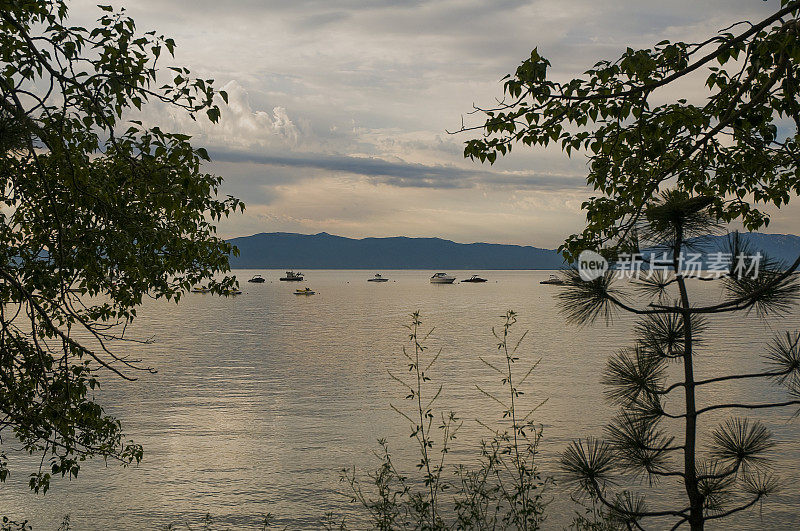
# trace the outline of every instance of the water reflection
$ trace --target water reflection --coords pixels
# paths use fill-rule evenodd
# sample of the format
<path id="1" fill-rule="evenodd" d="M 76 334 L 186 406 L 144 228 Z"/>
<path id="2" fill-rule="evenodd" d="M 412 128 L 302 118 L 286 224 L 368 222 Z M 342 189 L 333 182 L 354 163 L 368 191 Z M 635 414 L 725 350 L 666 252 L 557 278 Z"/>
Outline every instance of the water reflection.
<path id="1" fill-rule="evenodd" d="M 497 352 L 490 329 L 508 308 L 519 313 L 518 331 L 531 330 L 521 352 L 531 360 L 543 358 L 526 397 L 532 402 L 549 398 L 536 416 L 544 426 L 542 467 L 554 472 L 553 459 L 574 436 L 599 435 L 612 410 L 604 401 L 599 380 L 607 355 L 630 340 L 632 320 L 622 316 L 609 327 L 578 328 L 563 324 L 552 296 L 558 288 L 539 284 L 548 272 L 456 272 L 458 279 L 476 273 L 489 279 L 486 284 L 429 285 L 427 271 L 386 271 L 387 283 L 367 283 L 372 271 L 306 271 L 306 282 L 318 295 L 297 298 L 294 285 L 276 281 L 282 271 L 238 271 L 242 281 L 259 272 L 268 280 L 263 284 L 243 284 L 244 295 L 228 299 L 191 293 L 180 305 L 150 301 L 142 310 L 134 332 L 143 337 L 155 336 L 155 345 L 134 348 L 137 355 L 160 371 L 130 384 L 106 378 L 100 400 L 122 419 L 128 435 L 146 447 L 141 467 L 125 469 L 96 462 L 85 465 L 77 481 L 54 481 L 53 490 L 43 498 L 28 493 L 22 468 L 0 490 L 0 506 L 6 514 L 31 518 L 34 528 L 53 529 L 67 512 L 76 529 L 115 528 L 157 528 L 171 522 L 198 522 L 207 511 L 222 528 L 257 528 L 260 516 L 270 511 L 291 529 L 317 529 L 321 515 L 332 510 L 355 521 L 337 478 L 340 466 L 372 464 L 376 438 L 386 436 L 394 449 L 408 446 L 407 428 L 389 407 L 390 401 L 402 406 L 402 391 L 390 380 L 386 369 L 403 369 L 400 348 L 407 338 L 408 313 L 421 310 L 425 327 L 435 327 L 431 345 L 444 351 L 432 376 L 445 384 L 440 407 L 457 411 L 467 421 L 452 459 L 470 460 L 483 431 L 470 419 L 498 417 L 498 410 L 474 389 L 498 384 L 477 357 Z M 745 327 L 728 318 L 714 318 L 698 361 L 697 375 L 710 375 L 717 366 L 746 373 L 760 367 L 757 354 L 774 331 L 800 326 L 797 312 L 783 322 L 762 322 L 752 316 Z M 799 481 L 798 422 L 789 422 L 790 410 L 762 414 L 781 443 L 777 454 L 782 476 Z M 800 495 L 787 488 L 760 521 L 757 512 L 745 515 L 736 525 L 786 526 L 793 522 Z M 774 397 L 763 385 L 737 381 L 698 398 L 707 402 L 735 394 L 759 401 Z M 575 509 L 560 493 L 550 510 L 549 527 L 567 525 Z M 705 284 L 697 284 L 710 299 L 718 296 Z"/>

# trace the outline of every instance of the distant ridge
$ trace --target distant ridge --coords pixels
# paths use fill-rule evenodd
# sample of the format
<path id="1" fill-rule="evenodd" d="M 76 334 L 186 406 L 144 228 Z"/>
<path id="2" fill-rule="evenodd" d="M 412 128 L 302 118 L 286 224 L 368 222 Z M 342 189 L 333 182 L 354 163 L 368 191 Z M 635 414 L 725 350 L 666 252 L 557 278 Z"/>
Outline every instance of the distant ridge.
<path id="1" fill-rule="evenodd" d="M 277 232 L 259 234 L 227 240 L 239 248 L 240 257 L 231 257 L 231 268 L 298 269 L 472 269 L 480 270 L 493 269 L 558 269 L 564 264 L 557 251 L 526 246 L 480 243 L 462 244 L 439 238 L 420 238 L 398 237 L 354 239 L 332 235 L 324 232 L 312 235 Z"/>
<path id="2" fill-rule="evenodd" d="M 751 252 L 757 252 L 781 263 L 787 267 L 795 261 L 800 253 L 800 237 L 794 235 L 753 233 L 740 233 L 741 241 L 748 246 Z M 717 252 L 730 253 L 728 235 L 718 235 L 701 237 L 693 240 L 694 251 L 707 255 Z"/>
<path id="3" fill-rule="evenodd" d="M 362 269 L 375 270 L 398 269 L 468 269 L 481 270 L 504 269 L 518 270 L 533 269 L 558 269 L 564 265 L 562 258 L 555 250 L 527 246 L 481 243 L 462 244 L 439 238 L 421 238 L 399 237 L 354 239 L 322 233 L 310 235 L 280 232 L 272 232 L 227 240 L 239 248 L 240 256 L 231 258 L 231 268 L 292 269 Z M 772 257 L 791 264 L 800 253 L 800 237 L 794 235 L 743 233 L 741 238 L 750 243 L 755 250 L 761 250 Z M 724 236 L 703 237 L 702 249 L 708 253 L 723 249 Z"/>
<path id="4" fill-rule="evenodd" d="M 741 239 L 749 245 L 755 251 L 759 251 L 772 258 L 780 261 L 787 265 L 789 265 L 795 261 L 800 253 L 800 236 L 785 234 L 768 234 L 755 232 L 753 233 L 740 233 Z M 725 241 L 726 243 L 727 236 L 708 236 L 704 238 L 700 248 L 704 251 L 712 252 L 726 249 Z"/>

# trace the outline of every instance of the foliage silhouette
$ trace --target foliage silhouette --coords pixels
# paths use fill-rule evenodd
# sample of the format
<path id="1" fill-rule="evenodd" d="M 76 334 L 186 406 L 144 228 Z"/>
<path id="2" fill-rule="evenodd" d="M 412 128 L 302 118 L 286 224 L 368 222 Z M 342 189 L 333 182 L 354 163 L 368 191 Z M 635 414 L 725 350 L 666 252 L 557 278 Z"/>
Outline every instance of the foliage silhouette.
<path id="1" fill-rule="evenodd" d="M 475 108 L 474 112 L 486 118 L 483 124 L 461 127 L 461 131 L 483 131 L 483 137 L 467 141 L 464 156 L 493 163 L 518 144 L 545 147 L 555 143 L 568 155 L 578 151 L 588 156 L 588 184 L 599 193 L 581 206 L 586 212 L 587 225 L 582 233 L 571 236 L 560 249 L 572 261 L 582 250 L 602 248 L 608 241 L 619 247 L 630 245 L 646 207 L 667 187 L 699 196 L 696 200 L 711 202 L 707 215 L 724 222 L 740 220 L 748 230 L 755 230 L 770 223 L 766 205 L 783 206 L 800 193 L 798 138 L 800 131 L 800 83 L 797 73 L 800 56 L 800 1 L 782 0 L 773 14 L 758 22 L 739 21 L 703 42 L 692 43 L 663 41 L 648 49 L 628 49 L 617 61 L 601 60 L 579 77 L 563 83 L 549 77 L 550 62 L 536 50 L 504 82 L 505 99 L 492 108 Z M 707 90 L 707 98 L 693 102 L 682 98 L 663 103 L 667 86 L 677 91 L 683 82 Z M 693 231 L 687 226 L 682 235 L 689 239 Z"/>
<path id="2" fill-rule="evenodd" d="M 760 422 L 741 416 L 731 416 L 705 434 L 698 423 L 710 413 L 768 409 L 800 405 L 800 334 L 791 331 L 774 339 L 763 354 L 765 368 L 751 373 L 729 373 L 727 367 L 715 367 L 713 377 L 701 378 L 695 372 L 695 360 L 701 353 L 701 335 L 709 326 L 706 315 L 746 313 L 753 309 L 763 315 L 785 314 L 800 297 L 800 282 L 790 269 L 766 259 L 751 262 L 748 270 L 733 256 L 728 271 L 716 279 L 725 297 L 721 303 L 703 307 L 690 297 L 690 287 L 679 257 L 688 250 L 682 229 L 684 222 L 698 231 L 700 227 L 689 222 L 708 216 L 707 230 L 715 230 L 716 223 L 710 201 L 696 201 L 680 191 L 669 191 L 647 208 L 638 234 L 649 234 L 641 243 L 668 247 L 672 270 L 646 282 L 660 282 L 660 290 L 637 290 L 642 304 L 631 303 L 614 270 L 592 282 L 584 282 L 574 270 L 564 273 L 566 284 L 559 296 L 564 313 L 574 321 L 587 323 L 605 315 L 625 312 L 638 315 L 635 345 L 620 350 L 609 358 L 603 377 L 607 398 L 618 407 L 618 414 L 606 428 L 606 438 L 574 441 L 560 459 L 567 478 L 576 488 L 604 506 L 609 517 L 629 528 L 681 526 L 687 522 L 692 529 L 703 529 L 705 522 L 727 517 L 759 503 L 776 490 L 779 484 L 767 461 L 773 444 L 770 431 Z M 714 401 L 715 393 L 705 393 L 701 402 L 695 392 L 736 380 L 762 381 L 783 387 L 787 399 L 752 403 Z M 643 481 L 654 490 L 656 508 L 650 505 L 641 489 L 628 488 L 632 480 Z M 751 256 L 759 256 L 738 246 L 736 233 L 730 236 L 731 247 Z M 681 376 L 675 377 L 672 365 L 681 364 Z M 674 501 L 681 489 L 685 491 L 682 502 Z M 680 214 L 661 217 L 666 210 Z M 603 312 L 585 310 L 602 306 Z M 707 444 L 701 447 L 697 441 L 706 439 Z M 635 279 L 626 287 L 637 286 Z M 594 283 L 592 290 L 584 285 Z"/>
<path id="3" fill-rule="evenodd" d="M 236 198 L 217 199 L 221 178 L 201 172 L 201 163 L 209 157 L 204 149 L 191 146 L 188 135 L 167 132 L 127 118 L 148 103 L 217 121 L 220 111 L 215 98 L 228 96 L 213 89 L 212 80 L 193 79 L 185 68 L 161 69 L 162 60 L 174 52 L 175 42 L 154 32 L 137 33 L 132 19 L 108 6 L 99 6 L 100 20 L 90 29 L 69 25 L 67 3 L 62 0 L 8 0 L 0 5 L 0 290 L 0 433 L 4 448 L 15 438 L 28 453 L 42 455 L 40 464 L 30 475 L 30 488 L 37 492 L 47 492 L 53 475 L 76 477 L 84 460 L 96 456 L 129 464 L 141 460 L 142 447 L 124 439 L 119 420 L 107 415 L 92 395 L 104 373 L 132 380 L 134 371 L 151 370 L 135 360 L 113 353 L 111 342 L 131 339 L 124 334 L 144 296 L 177 300 L 193 285 L 228 270 L 229 245 L 215 235 L 214 222 L 244 206 Z M 213 291 L 221 294 L 235 285 L 233 278 L 211 283 Z M 0 482 L 11 472 L 0 447 Z"/>

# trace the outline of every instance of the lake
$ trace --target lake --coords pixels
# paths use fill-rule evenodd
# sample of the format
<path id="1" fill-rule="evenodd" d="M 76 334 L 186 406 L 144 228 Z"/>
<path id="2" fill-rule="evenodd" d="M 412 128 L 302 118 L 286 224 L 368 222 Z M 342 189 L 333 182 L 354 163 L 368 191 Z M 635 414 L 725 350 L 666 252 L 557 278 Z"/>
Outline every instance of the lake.
<path id="1" fill-rule="evenodd" d="M 601 434 L 614 409 L 604 401 L 600 377 L 608 355 L 631 342 L 633 320 L 622 316 L 607 328 L 603 323 L 581 328 L 563 323 L 554 298 L 558 287 L 539 284 L 549 271 L 450 271 L 461 280 L 476 272 L 490 280 L 484 284 L 430 285 L 430 271 L 380 271 L 390 282 L 367 283 L 374 271 L 307 270 L 304 285 L 318 291 L 313 297 L 292 294 L 298 284 L 277 281 L 284 271 L 237 270 L 244 294 L 230 298 L 190 293 L 178 304 L 147 300 L 132 331 L 133 337 L 155 339 L 152 345 L 118 344 L 117 348 L 158 369 L 158 374 L 138 373 L 138 382 L 124 382 L 105 375 L 99 397 L 107 410 L 121 419 L 128 437 L 145 446 L 144 461 L 131 469 L 96 461 L 85 464 L 76 480 L 55 480 L 46 496 L 35 495 L 26 488 L 31 459 L 11 453 L 12 476 L 0 489 L 0 514 L 30 519 L 35 529 L 55 529 L 67 513 L 74 529 L 158 529 L 168 524 L 197 526 L 207 512 L 219 529 L 257 529 L 262 515 L 273 512 L 276 523 L 291 529 L 319 529 L 322 515 L 331 510 L 358 530 L 360 512 L 342 493 L 338 470 L 356 464 L 363 473 L 375 467 L 376 439 L 386 437 L 400 460 L 410 462 L 408 426 L 389 406 L 405 407 L 403 390 L 387 373 L 406 371 L 400 348 L 407 343 L 409 313 L 420 310 L 424 329 L 433 328 L 430 349 L 443 351 L 430 376 L 444 387 L 439 408 L 456 411 L 465 421 L 450 462 L 470 462 L 484 430 L 473 420 L 498 421 L 499 409 L 475 388 L 498 386 L 497 377 L 477 358 L 498 356 L 491 326 L 502 326 L 501 316 L 510 308 L 519 314 L 514 336 L 530 330 L 520 349 L 520 368 L 542 358 L 524 390 L 528 405 L 547 399 L 534 418 L 544 427 L 539 468 L 546 474 L 557 474 L 556 458 L 572 438 Z M 800 328 L 800 313 L 778 320 L 712 318 L 697 359 L 697 378 L 716 376 L 720 367 L 736 373 L 761 369 L 759 354 L 775 332 Z M 793 408 L 751 414 L 767 423 L 779 444 L 773 453 L 778 473 L 789 484 L 800 482 L 800 420 L 792 420 Z M 781 491 L 764 504 L 728 522 L 725 528 L 787 528 L 797 521 L 800 493 L 793 488 Z M 699 392 L 700 405 L 735 395 L 739 400 L 761 402 L 784 394 L 764 383 L 741 382 Z M 554 489 L 546 527 L 557 529 L 568 525 L 577 509 L 563 488 Z M 708 302 L 719 300 L 718 288 L 697 282 L 690 287 Z M 257 272 L 266 277 L 264 285 L 243 282 Z"/>

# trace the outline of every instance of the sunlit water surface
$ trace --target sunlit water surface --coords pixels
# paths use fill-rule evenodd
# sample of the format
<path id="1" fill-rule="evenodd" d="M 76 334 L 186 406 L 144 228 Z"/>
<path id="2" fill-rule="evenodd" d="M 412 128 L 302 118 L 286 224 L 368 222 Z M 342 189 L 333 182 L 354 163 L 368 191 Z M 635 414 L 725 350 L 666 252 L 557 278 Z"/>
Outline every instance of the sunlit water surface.
<path id="1" fill-rule="evenodd" d="M 389 283 L 366 283 L 372 271 L 307 271 L 305 285 L 317 291 L 315 296 L 295 296 L 295 283 L 278 282 L 279 271 L 236 271 L 244 293 L 232 299 L 192 293 L 178 304 L 148 301 L 141 310 L 132 337 L 156 339 L 154 345 L 118 345 L 118 350 L 142 358 L 144 364 L 159 369 L 157 374 L 140 373 L 132 384 L 106 377 L 99 398 L 109 412 L 121 418 L 128 437 L 145 446 L 145 458 L 138 467 L 126 468 L 97 461 L 84 464 L 77 480 L 57 480 L 44 498 L 27 490 L 27 475 L 33 467 L 11 452 L 12 477 L 0 489 L 0 513 L 31 521 L 35 529 L 55 529 L 67 514 L 74 529 L 158 529 L 168 524 L 197 526 L 207 512 L 218 529 L 255 529 L 268 511 L 290 529 L 319 529 L 323 513 L 332 512 L 356 529 L 364 527 L 358 507 L 350 503 L 338 474 L 342 467 L 357 465 L 363 472 L 375 466 L 376 439 L 384 436 L 411 473 L 409 427 L 389 406 L 407 407 L 402 389 L 386 372 L 406 370 L 400 347 L 407 343 L 409 313 L 420 310 L 425 329 L 435 328 L 430 340 L 431 351 L 442 349 L 441 357 L 429 374 L 444 388 L 438 407 L 445 411 L 454 410 L 466 421 L 449 460 L 467 463 L 475 459 L 477 442 L 487 434 L 473 419 L 497 422 L 500 410 L 475 387 L 498 388 L 497 376 L 478 359 L 498 355 L 490 327 L 501 325 L 504 312 L 511 308 L 520 316 L 514 334 L 531 331 L 520 347 L 520 369 L 541 357 L 541 363 L 525 386 L 527 406 L 548 399 L 535 415 L 544 430 L 539 464 L 545 475 L 558 473 L 556 458 L 572 438 L 600 434 L 614 410 L 604 401 L 600 375 L 609 354 L 630 342 L 633 321 L 622 316 L 607 328 L 603 323 L 581 328 L 564 323 L 554 299 L 557 287 L 538 284 L 549 271 L 451 272 L 461 279 L 478 272 L 490 280 L 484 284 L 430 285 L 428 271 L 383 271 Z M 705 378 L 725 372 L 751 372 L 763 366 L 758 355 L 775 332 L 800 327 L 797 310 L 782 320 L 713 318 L 697 361 L 696 377 Z M 791 419 L 794 409 L 754 413 L 768 424 L 779 444 L 773 453 L 777 468 L 788 487 L 765 503 L 728 522 L 726 528 L 792 528 L 800 513 L 800 473 L 799 422 Z M 699 393 L 700 405 L 735 397 L 739 401 L 758 402 L 786 396 L 762 383 L 741 383 Z M 552 490 L 546 529 L 566 528 L 580 507 L 571 502 L 566 486 Z M 718 301 L 720 293 L 706 283 L 691 286 L 705 301 Z M 244 283 L 254 273 L 264 273 L 266 284 Z M 722 419 L 708 417 L 702 430 Z"/>

